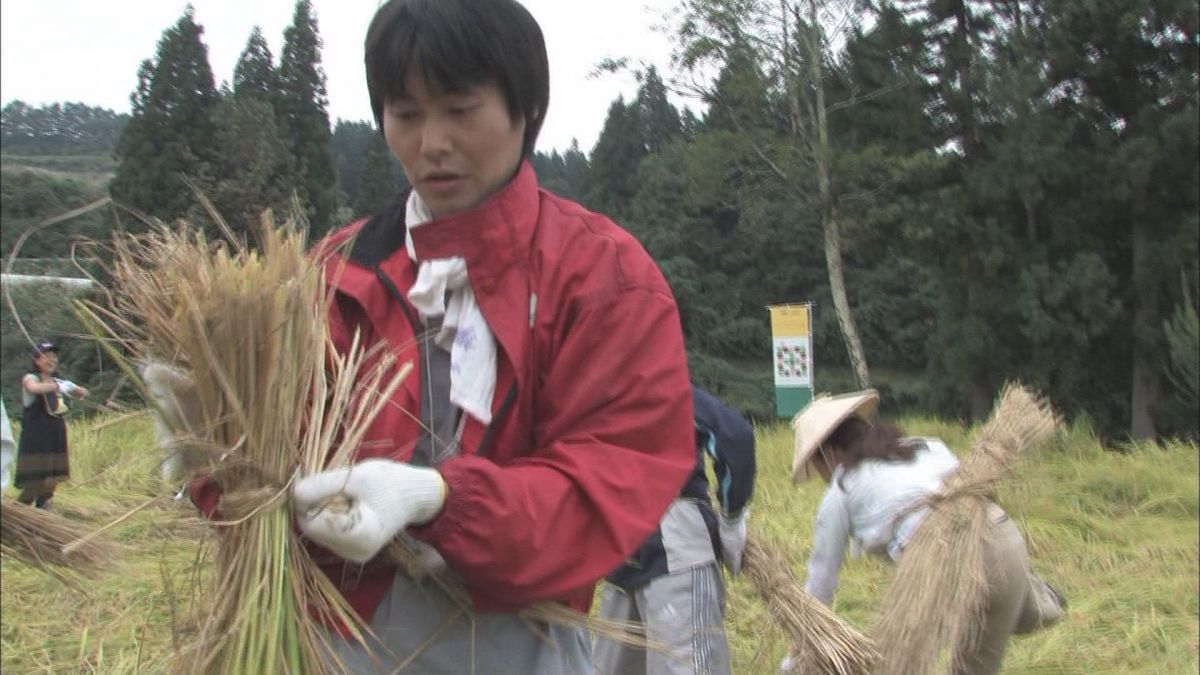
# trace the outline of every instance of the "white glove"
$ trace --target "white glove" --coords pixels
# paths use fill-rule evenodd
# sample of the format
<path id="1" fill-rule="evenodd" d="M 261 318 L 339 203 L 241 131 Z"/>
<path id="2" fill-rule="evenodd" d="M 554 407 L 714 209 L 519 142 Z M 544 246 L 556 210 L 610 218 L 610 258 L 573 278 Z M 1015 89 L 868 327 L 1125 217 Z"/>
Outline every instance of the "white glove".
<path id="1" fill-rule="evenodd" d="M 203 407 L 191 377 L 182 370 L 166 363 L 152 360 L 142 364 L 140 375 L 147 388 L 153 410 L 154 426 L 158 445 L 166 455 L 162 464 L 162 475 L 165 480 L 175 482 L 191 472 L 204 466 L 206 458 L 203 452 L 187 448 L 186 439 L 200 437 L 204 426 Z"/>
<path id="2" fill-rule="evenodd" d="M 298 480 L 292 489 L 293 506 L 301 531 L 312 540 L 347 560 L 365 564 L 406 527 L 426 523 L 442 509 L 446 495 L 445 482 L 437 470 L 381 459 L 371 459 L 349 467 L 322 472 Z M 338 497 L 346 501 L 338 504 Z"/>
<path id="3" fill-rule="evenodd" d="M 742 560 L 747 538 L 747 522 L 750 510 L 748 507 L 743 509 L 740 515 L 729 519 L 723 514 L 719 515 L 718 532 L 722 550 L 722 559 L 732 575 L 737 575 L 740 571 Z"/>

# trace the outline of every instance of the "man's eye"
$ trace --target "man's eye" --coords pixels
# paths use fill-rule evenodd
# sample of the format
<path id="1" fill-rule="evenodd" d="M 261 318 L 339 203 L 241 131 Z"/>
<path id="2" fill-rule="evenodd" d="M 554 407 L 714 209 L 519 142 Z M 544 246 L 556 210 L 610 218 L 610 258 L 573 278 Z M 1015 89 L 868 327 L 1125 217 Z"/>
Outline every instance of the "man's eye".
<path id="1" fill-rule="evenodd" d="M 413 110 L 394 110 L 392 114 L 398 120 L 407 122 L 415 120 L 419 114 Z"/>

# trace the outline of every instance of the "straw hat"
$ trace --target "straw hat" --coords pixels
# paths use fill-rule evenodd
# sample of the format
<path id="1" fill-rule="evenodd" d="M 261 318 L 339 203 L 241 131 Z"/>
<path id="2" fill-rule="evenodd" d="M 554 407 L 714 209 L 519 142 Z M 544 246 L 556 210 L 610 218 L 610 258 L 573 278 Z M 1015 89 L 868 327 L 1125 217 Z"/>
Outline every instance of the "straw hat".
<path id="1" fill-rule="evenodd" d="M 795 440 L 792 471 L 794 485 L 810 479 L 814 472 L 811 461 L 818 447 L 843 421 L 852 416 L 857 416 L 868 422 L 878 407 L 879 396 L 875 388 L 834 396 L 818 396 L 796 415 L 793 421 Z"/>

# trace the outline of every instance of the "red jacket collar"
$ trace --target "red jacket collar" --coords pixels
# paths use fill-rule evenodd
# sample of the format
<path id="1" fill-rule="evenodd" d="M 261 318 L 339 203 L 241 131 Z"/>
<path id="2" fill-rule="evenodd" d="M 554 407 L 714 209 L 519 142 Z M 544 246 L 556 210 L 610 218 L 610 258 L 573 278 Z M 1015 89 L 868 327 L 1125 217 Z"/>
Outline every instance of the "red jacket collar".
<path id="1" fill-rule="evenodd" d="M 538 185 L 536 176 L 529 161 L 523 159 L 514 178 L 477 208 L 450 217 L 435 219 L 411 231 L 418 260 L 463 256 L 474 282 L 495 276 L 510 265 L 526 257 L 538 217 Z"/>

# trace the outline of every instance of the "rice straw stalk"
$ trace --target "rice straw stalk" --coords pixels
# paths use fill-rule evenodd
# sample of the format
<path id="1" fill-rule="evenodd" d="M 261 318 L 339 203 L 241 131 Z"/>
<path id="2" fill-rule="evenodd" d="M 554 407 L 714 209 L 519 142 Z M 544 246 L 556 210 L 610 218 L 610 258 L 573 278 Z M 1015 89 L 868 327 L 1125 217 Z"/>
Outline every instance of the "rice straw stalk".
<path id="1" fill-rule="evenodd" d="M 268 213 L 263 220 L 257 252 L 235 245 L 214 244 L 185 224 L 172 228 L 157 224 L 144 236 L 117 235 L 113 243 L 112 282 L 107 304 L 81 303 L 79 313 L 144 393 L 148 392 L 127 355 L 164 362 L 191 376 L 203 411 L 201 428 L 172 428 L 179 449 L 206 458 L 206 471 L 223 493 L 213 576 L 222 582 L 196 644 L 179 658 L 179 670 L 192 673 L 226 672 L 333 673 L 341 669 L 327 657 L 326 636 L 309 615 L 321 611 L 342 621 L 361 639 L 361 626 L 344 600 L 318 568 L 292 529 L 286 494 L 293 476 L 319 470 L 330 455 L 346 458 L 373 417 L 408 372 L 388 356 L 353 347 L 347 355 L 335 355 L 328 342 L 325 320 L 327 299 L 321 270 L 306 254 L 304 237 L 296 227 L 276 227 Z"/>
<path id="2" fill-rule="evenodd" d="M 49 511 L 32 507 L 10 499 L 0 499 L 0 550 L 4 555 L 13 557 L 51 572 L 57 572 L 51 567 L 87 574 L 95 573 L 110 567 L 117 559 L 121 548 L 109 539 L 101 537 L 90 537 L 90 530 L 86 525 Z M 82 545 L 64 549 L 85 537 L 89 537 Z"/>
<path id="3" fill-rule="evenodd" d="M 1057 428 L 1058 420 L 1048 404 L 1019 385 L 1010 384 L 1002 391 L 995 409 L 956 471 L 945 479 L 942 491 L 919 504 L 930 509 L 901 556 L 892 584 L 883 602 L 872 633 L 881 656 L 878 674 L 917 675 L 933 671 L 945 649 L 973 644 L 981 632 L 986 588 L 982 557 L 983 547 L 990 524 L 987 511 L 994 493 L 1022 456 L 1048 440 Z"/>
<path id="4" fill-rule="evenodd" d="M 859 675 L 868 673 L 877 655 L 871 641 L 807 592 L 794 576 L 788 559 L 759 532 L 751 530 L 743 555 L 742 572 L 750 581 L 791 642 L 794 672 L 846 675 Z"/>

